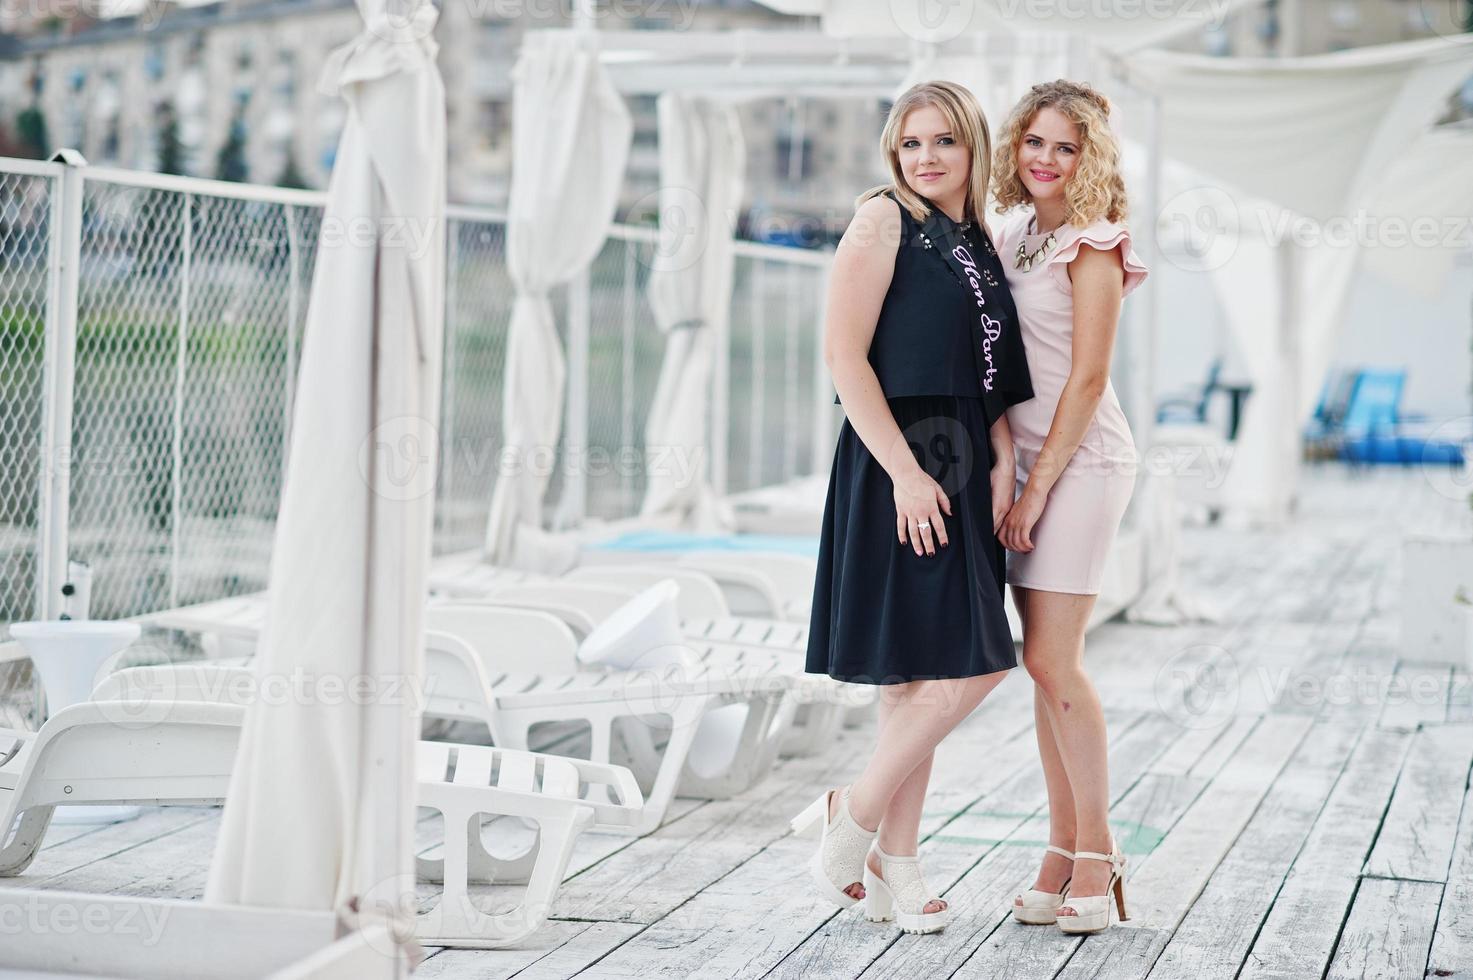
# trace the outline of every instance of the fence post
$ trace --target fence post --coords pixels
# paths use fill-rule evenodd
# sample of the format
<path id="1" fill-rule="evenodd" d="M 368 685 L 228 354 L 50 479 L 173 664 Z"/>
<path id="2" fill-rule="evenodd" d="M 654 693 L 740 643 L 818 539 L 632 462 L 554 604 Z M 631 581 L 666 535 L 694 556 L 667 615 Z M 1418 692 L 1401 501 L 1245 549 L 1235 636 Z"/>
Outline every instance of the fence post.
<path id="1" fill-rule="evenodd" d="M 814 392 L 813 429 L 811 452 L 811 473 L 823 476 L 831 467 L 835 436 L 832 423 L 837 411 L 830 396 L 833 391 L 830 373 L 824 354 L 829 279 L 833 253 L 828 251 L 824 265 L 820 267 L 818 313 L 815 326 L 813 377 Z"/>
<path id="2" fill-rule="evenodd" d="M 591 270 L 585 267 L 567 285 L 568 310 L 566 392 L 563 444 L 565 453 L 562 490 L 553 521 L 554 529 L 560 530 L 581 525 L 587 510 L 588 397 L 591 305 Z"/>
<path id="3" fill-rule="evenodd" d="M 38 538 L 36 572 L 36 618 L 42 620 L 58 618 L 63 598 L 61 590 L 67 576 L 72 422 L 78 300 L 84 158 L 75 150 L 63 149 L 51 158 L 64 166 L 52 189 L 48 251 L 48 287 L 45 329 L 38 498 Z"/>
<path id="4" fill-rule="evenodd" d="M 171 446 L 171 527 L 169 602 L 171 609 L 179 605 L 179 578 L 182 541 L 182 483 L 184 472 L 183 449 L 183 420 L 190 310 L 190 284 L 193 244 L 191 211 L 194 194 L 184 193 L 180 200 L 181 267 L 178 300 L 178 323 L 176 344 L 173 428 Z"/>

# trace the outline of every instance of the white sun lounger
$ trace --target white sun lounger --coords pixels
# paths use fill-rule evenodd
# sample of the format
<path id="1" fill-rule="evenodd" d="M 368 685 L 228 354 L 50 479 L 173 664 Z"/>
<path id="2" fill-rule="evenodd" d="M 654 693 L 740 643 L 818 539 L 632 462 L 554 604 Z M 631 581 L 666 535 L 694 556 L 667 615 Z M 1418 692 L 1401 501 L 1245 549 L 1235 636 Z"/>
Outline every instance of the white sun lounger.
<path id="1" fill-rule="evenodd" d="M 421 878 L 445 882 L 441 901 L 419 915 L 416 934 L 428 943 L 479 948 L 505 946 L 528 936 L 545 921 L 579 833 L 593 827 L 627 828 L 640 822 L 644 804 L 633 774 L 621 767 L 509 749 L 421 741 L 418 750 L 416 804 L 441 812 L 446 833 L 442 858 L 418 861 Z M 60 710 L 35 733 L 0 729 L 0 876 L 18 876 L 35 858 L 56 806 L 81 804 L 202 805 L 224 801 L 246 708 L 221 701 L 221 695 L 241 672 L 241 667 L 190 665 L 130 668 L 107 677 L 94 692 L 93 699 Z M 487 853 L 480 837 L 482 817 L 511 815 L 534 822 L 539 832 L 535 848 L 506 862 Z M 523 899 L 514 909 L 493 915 L 478 910 L 469 898 L 472 884 L 526 883 Z"/>
<path id="2" fill-rule="evenodd" d="M 687 619 L 681 622 L 684 641 L 705 662 L 734 664 L 790 677 L 793 696 L 802 711 L 784 735 L 781 753 L 792 757 L 816 753 L 832 740 L 852 712 L 864 710 L 875 701 L 874 691 L 864 686 L 840 684 L 825 676 L 805 673 L 806 649 L 794 649 L 786 645 L 765 646 L 760 640 L 777 631 L 781 640 L 797 634 L 806 642 L 806 629 L 787 624 L 729 617 L 697 623 Z M 558 616 L 580 636 L 585 635 L 629 597 L 629 592 L 614 586 L 553 579 L 545 582 L 522 582 L 492 588 L 479 599 L 464 599 L 453 606 L 491 605 L 540 610 Z M 759 639 L 749 645 L 744 639 Z"/>
<path id="3" fill-rule="evenodd" d="M 812 593 L 816 577 L 816 560 L 799 555 L 760 551 L 714 549 L 672 552 L 585 548 L 580 551 L 578 568 L 568 573 L 571 577 L 580 569 L 596 569 L 609 565 L 640 565 L 700 572 L 718 584 L 732 614 L 808 625 Z M 464 552 L 437 559 L 431 568 L 431 589 L 438 590 L 464 575 L 495 575 L 505 583 L 533 581 L 548 577 L 486 563 L 478 552 Z"/>
<path id="4" fill-rule="evenodd" d="M 874 704 L 875 692 L 864 686 L 839 684 L 824 676 L 805 673 L 806 626 L 727 615 L 722 597 L 705 574 L 651 562 L 626 566 L 596 566 L 559 579 L 470 562 L 457 573 L 433 580 L 432 587 L 462 599 L 430 605 L 442 631 L 462 632 L 446 620 L 446 607 L 476 602 L 553 614 L 581 638 L 630 598 L 631 590 L 669 577 L 680 585 L 678 599 L 685 642 L 702 659 L 740 664 L 744 670 L 758 668 L 788 677 L 797 711 L 782 733 L 781 754 L 789 756 L 812 755 L 831 742 L 846 721 L 865 717 Z M 266 614 L 263 593 L 180 608 L 142 617 L 153 625 L 210 635 L 213 651 L 232 656 L 249 655 Z M 564 638 L 544 636 L 532 620 L 507 619 L 512 631 L 471 642 L 494 674 L 497 668 L 525 674 L 576 669 L 575 662 L 519 664 L 517 650 L 542 650 L 549 641 L 566 647 Z M 740 774 L 716 784 L 688 772 L 685 791 L 718 797 L 730 795 L 748 784 Z M 690 612 L 717 612 L 710 619 L 692 619 Z M 532 631 L 524 636 L 514 631 L 519 622 Z M 654 787 L 650 787 L 652 808 L 659 810 Z M 608 578 L 617 576 L 625 585 L 611 585 Z M 486 630 L 476 626 L 476 637 L 486 637 Z M 700 766 L 701 771 L 716 772 L 717 766 Z M 431 717 L 456 717 L 429 711 Z"/>
<path id="5" fill-rule="evenodd" d="M 579 639 L 564 620 L 546 611 L 498 605 L 427 605 L 426 716 L 485 723 L 495 744 L 525 750 L 533 725 L 564 721 L 585 723 L 590 727 L 592 761 L 610 763 L 617 737 L 647 787 L 646 808 L 634 832 L 647 833 L 660 825 L 676 792 L 703 798 L 725 798 L 737 794 L 769 773 L 790 727 L 798 703 L 787 693 L 796 679 L 767 661 L 712 658 L 679 671 L 639 672 L 581 669 L 577 657 Z M 251 596 L 145 617 L 158 626 L 214 632 L 234 641 L 234 651 L 251 651 L 264 622 L 265 602 Z M 628 600 L 617 594 L 605 597 L 611 608 L 599 610 L 605 617 Z M 668 728 L 670 736 L 660 749 L 654 736 Z M 725 708 L 720 717 L 708 722 L 705 718 Z"/>

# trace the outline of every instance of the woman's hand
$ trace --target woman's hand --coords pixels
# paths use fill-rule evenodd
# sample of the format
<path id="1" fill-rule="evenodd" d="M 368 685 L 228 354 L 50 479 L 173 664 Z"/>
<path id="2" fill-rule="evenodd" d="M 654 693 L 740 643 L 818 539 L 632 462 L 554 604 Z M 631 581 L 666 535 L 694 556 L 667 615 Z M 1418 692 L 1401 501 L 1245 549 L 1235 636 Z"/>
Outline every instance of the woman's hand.
<path id="1" fill-rule="evenodd" d="M 1007 550 L 1023 553 L 1033 550 L 1031 536 L 1033 528 L 1043 512 L 1044 499 L 1026 486 L 1024 491 L 1013 504 L 1002 522 L 1001 530 L 997 533 L 999 540 Z"/>
<path id="2" fill-rule="evenodd" d="M 950 542 L 940 514 L 951 515 L 950 501 L 945 491 L 930 475 L 917 466 L 904 477 L 894 482 L 894 496 L 897 513 L 897 531 L 900 544 L 910 543 L 918 556 L 923 555 L 934 556 L 937 540 L 943 548 Z"/>
<path id="3" fill-rule="evenodd" d="M 994 536 L 998 533 L 1004 519 L 1014 504 L 1016 464 L 1010 459 L 1000 460 L 991 468 L 990 475 L 993 527 Z"/>

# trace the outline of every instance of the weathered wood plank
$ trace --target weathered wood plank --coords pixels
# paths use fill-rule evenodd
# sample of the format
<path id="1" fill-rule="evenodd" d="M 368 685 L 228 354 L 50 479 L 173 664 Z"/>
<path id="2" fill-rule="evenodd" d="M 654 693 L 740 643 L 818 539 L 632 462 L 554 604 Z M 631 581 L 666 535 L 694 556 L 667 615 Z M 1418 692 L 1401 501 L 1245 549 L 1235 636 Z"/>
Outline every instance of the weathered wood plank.
<path id="1" fill-rule="evenodd" d="M 1427 971 L 1427 977 L 1445 977 L 1469 980 L 1473 977 L 1473 788 L 1465 790 L 1458 834 L 1440 909 Z"/>
<path id="2" fill-rule="evenodd" d="M 1451 669 L 1446 665 L 1418 663 L 1404 659 L 1398 662 L 1395 674 L 1391 678 L 1384 693 L 1384 705 L 1379 722 L 1382 727 L 1414 730 L 1423 725 L 1435 725 L 1445 721 L 1451 685 Z"/>
<path id="3" fill-rule="evenodd" d="M 1041 770 L 1036 765 L 999 790 L 994 800 L 968 811 L 923 846 L 921 852 L 933 887 L 942 893 L 957 913 L 945 932 L 931 937 L 899 936 L 893 928 L 876 929 L 855 913 L 834 917 L 776 967 L 771 976 L 789 978 L 816 976 L 946 976 L 958 968 L 1008 913 L 1008 902 L 1031 882 L 1047 840 L 1046 795 Z M 1110 741 L 1111 783 L 1114 801 L 1123 798 L 1169 744 L 1176 725 L 1157 713 Z M 945 883 L 937 874 L 947 851 L 958 846 L 967 850 L 971 864 L 954 884 Z"/>
<path id="4" fill-rule="evenodd" d="M 1112 930 L 1088 942 L 1043 930 L 1002 926 L 982 944 L 968 964 L 979 975 L 1140 977 L 1146 973 L 1153 958 L 1234 840 L 1311 725 L 1311 719 L 1301 715 L 1278 715 L 1263 720 L 1210 782 L 1190 775 L 1173 777 L 1147 776 L 1133 789 L 1129 800 L 1162 838 L 1160 844 L 1137 859 L 1139 870 L 1127 868 L 1126 903 L 1130 918 L 1126 929 Z M 1150 943 L 1126 932 L 1151 933 Z"/>
<path id="5" fill-rule="evenodd" d="M 1343 916 L 1355 892 L 1361 866 L 1380 823 L 1411 741 L 1409 733 L 1373 728 L 1364 733 L 1292 867 L 1244 963 L 1240 976 L 1247 979 L 1321 975 L 1329 961 Z"/>
<path id="6" fill-rule="evenodd" d="M 856 776 L 873 737 L 872 730 L 844 731 L 832 752 L 824 756 L 789 760 L 777 767 L 768 779 L 732 800 L 714 801 L 673 826 L 667 826 L 625 848 L 588 871 L 571 878 L 559 895 L 555 913 L 561 917 L 650 923 L 672 910 L 789 831 L 788 820 L 826 786 L 840 785 Z M 952 737 L 977 740 L 976 745 L 1012 745 L 1021 753 L 1031 738 L 1031 703 L 1015 702 L 1006 711 L 988 712 L 986 703 Z M 932 824 L 944 822 L 952 811 L 948 786 L 969 786 L 973 801 L 986 791 L 992 767 L 978 772 L 975 749 L 964 765 L 939 766 L 933 777 L 940 788 L 940 811 L 932 810 L 925 819 Z M 1022 765 L 1016 755 L 1003 757 L 997 772 L 1001 777 Z"/>
<path id="7" fill-rule="evenodd" d="M 1364 978 L 1423 977 L 1443 886 L 1436 883 L 1367 878 L 1362 880 L 1328 972 L 1326 980 L 1360 980 Z"/>
<path id="8" fill-rule="evenodd" d="M 1473 767 L 1473 726 L 1453 726 L 1439 725 L 1416 732 L 1389 807 L 1363 873 L 1369 876 L 1446 882 L 1469 770 Z"/>
<path id="9" fill-rule="evenodd" d="M 642 927 L 636 924 L 552 921 L 516 949 L 490 950 L 440 949 L 414 971 L 414 977 L 435 980 L 501 980 L 515 976 L 524 980 L 535 978 L 570 977 L 590 967 L 609 951 L 638 932 Z"/>
<path id="10" fill-rule="evenodd" d="M 1282 882 L 1365 728 L 1321 722 L 1315 725 L 1274 784 L 1249 823 L 1174 932 L 1166 932 L 1165 943 L 1149 974 L 1158 980 L 1229 978 L 1235 976 Z"/>

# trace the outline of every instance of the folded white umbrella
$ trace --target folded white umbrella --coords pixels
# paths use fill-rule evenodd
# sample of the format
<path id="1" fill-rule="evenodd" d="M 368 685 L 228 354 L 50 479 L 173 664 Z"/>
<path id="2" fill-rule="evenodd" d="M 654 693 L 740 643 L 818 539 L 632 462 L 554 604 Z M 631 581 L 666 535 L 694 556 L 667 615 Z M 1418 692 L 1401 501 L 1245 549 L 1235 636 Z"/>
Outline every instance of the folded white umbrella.
<path id="1" fill-rule="evenodd" d="M 431 36 L 437 11 L 425 3 L 405 19 L 388 14 L 384 0 L 358 0 L 366 30 L 328 59 L 322 83 L 343 95 L 349 108 L 332 175 L 312 286 L 283 495 L 274 539 L 266 626 L 256 665 L 264 694 L 249 707 L 205 895 L 210 903 L 336 910 L 349 925 L 367 915 L 387 921 L 401 937 L 412 935 L 413 752 L 419 717 L 413 693 L 420 673 L 422 608 L 430 548 L 443 315 L 445 164 L 445 96 Z"/>

